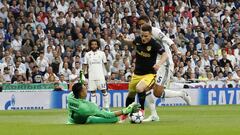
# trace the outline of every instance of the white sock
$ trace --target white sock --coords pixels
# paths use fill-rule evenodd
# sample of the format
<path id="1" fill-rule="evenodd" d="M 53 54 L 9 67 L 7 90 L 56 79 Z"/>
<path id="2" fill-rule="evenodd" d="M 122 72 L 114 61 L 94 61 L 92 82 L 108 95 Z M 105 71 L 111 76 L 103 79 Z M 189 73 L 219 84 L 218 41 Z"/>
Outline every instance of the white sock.
<path id="1" fill-rule="evenodd" d="M 185 94 L 181 91 L 176 91 L 165 89 L 164 92 L 164 97 L 167 98 L 179 97 L 183 97 L 184 95 Z"/>
<path id="2" fill-rule="evenodd" d="M 153 94 L 152 96 L 151 91 L 150 91 L 146 93 L 146 101 L 148 105 L 151 112 L 151 115 L 157 116 L 156 107 L 154 101 Z"/>
<path id="3" fill-rule="evenodd" d="M 91 93 L 91 102 L 92 102 L 96 104 L 96 93 Z"/>
<path id="4" fill-rule="evenodd" d="M 103 102 L 104 100 L 103 106 L 104 108 L 109 109 L 109 95 L 106 91 L 106 93 L 103 93 Z"/>

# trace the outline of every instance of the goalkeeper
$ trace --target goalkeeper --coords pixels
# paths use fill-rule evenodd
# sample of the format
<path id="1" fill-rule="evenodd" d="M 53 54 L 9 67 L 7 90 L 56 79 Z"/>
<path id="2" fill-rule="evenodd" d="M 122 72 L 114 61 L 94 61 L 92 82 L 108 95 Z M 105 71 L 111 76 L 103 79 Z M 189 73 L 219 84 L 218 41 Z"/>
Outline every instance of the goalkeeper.
<path id="1" fill-rule="evenodd" d="M 68 95 L 67 99 L 68 103 L 68 120 L 67 124 L 81 124 L 100 123 L 115 123 L 119 121 L 119 120 L 118 116 L 123 115 L 127 115 L 127 114 L 136 112 L 140 109 L 140 105 L 135 103 L 130 104 L 128 107 L 124 108 L 121 110 L 113 112 L 109 112 L 104 110 L 100 110 L 96 104 L 88 101 L 86 100 L 85 99 L 87 95 L 87 90 L 85 86 L 81 83 L 75 83 L 72 88 L 72 92 Z"/>

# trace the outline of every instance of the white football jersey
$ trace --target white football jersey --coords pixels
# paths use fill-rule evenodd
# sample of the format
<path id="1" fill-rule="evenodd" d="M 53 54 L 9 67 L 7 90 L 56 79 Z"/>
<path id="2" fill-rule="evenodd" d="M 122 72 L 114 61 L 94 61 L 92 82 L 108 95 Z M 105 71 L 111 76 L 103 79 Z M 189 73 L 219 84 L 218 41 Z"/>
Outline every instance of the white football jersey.
<path id="1" fill-rule="evenodd" d="M 105 76 L 104 71 L 105 73 L 105 68 L 104 63 L 107 63 L 106 56 L 104 52 L 99 50 L 98 50 L 95 52 L 91 51 L 86 53 L 84 59 L 84 64 L 87 64 L 88 66 L 88 79 L 91 80 L 105 80 Z"/>
<path id="2" fill-rule="evenodd" d="M 152 35 L 154 39 L 155 39 L 161 43 L 162 43 L 163 47 L 164 47 L 165 51 L 168 55 L 169 58 L 165 64 L 165 65 L 169 65 L 171 70 L 173 71 L 174 69 L 174 64 L 172 58 L 172 53 L 170 49 L 170 47 L 173 43 L 174 45 L 174 42 L 162 32 L 159 28 L 153 27 L 152 28 Z M 158 55 L 157 61 L 159 59 L 160 59 Z"/>

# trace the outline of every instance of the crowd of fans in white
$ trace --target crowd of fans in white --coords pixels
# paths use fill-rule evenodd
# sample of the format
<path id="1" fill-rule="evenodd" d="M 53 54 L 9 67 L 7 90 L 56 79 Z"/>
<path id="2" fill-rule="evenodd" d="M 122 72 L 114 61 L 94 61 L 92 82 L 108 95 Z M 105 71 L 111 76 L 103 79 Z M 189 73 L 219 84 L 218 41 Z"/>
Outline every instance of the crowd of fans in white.
<path id="1" fill-rule="evenodd" d="M 121 43 L 118 39 L 118 34 L 123 33 L 129 38 L 133 39 L 138 35 L 139 29 L 137 22 L 139 16 L 144 15 L 148 15 L 152 22 L 152 25 L 159 28 L 176 43 L 181 54 L 174 54 L 173 59 L 175 66 L 175 70 L 173 81 L 180 82 L 186 81 L 213 80 L 223 80 L 239 82 L 240 78 L 240 2 L 236 1 L 235 2 L 220 0 L 132 0 L 24 0 L 1 0 L 0 6 L 0 82 L 5 83 L 67 83 L 77 81 L 82 66 L 84 55 L 88 50 L 88 41 L 93 38 L 99 39 L 101 46 L 101 50 L 105 52 L 108 61 L 109 69 L 107 80 L 115 82 L 128 82 L 134 69 L 134 62 L 135 54 L 134 49 Z"/>

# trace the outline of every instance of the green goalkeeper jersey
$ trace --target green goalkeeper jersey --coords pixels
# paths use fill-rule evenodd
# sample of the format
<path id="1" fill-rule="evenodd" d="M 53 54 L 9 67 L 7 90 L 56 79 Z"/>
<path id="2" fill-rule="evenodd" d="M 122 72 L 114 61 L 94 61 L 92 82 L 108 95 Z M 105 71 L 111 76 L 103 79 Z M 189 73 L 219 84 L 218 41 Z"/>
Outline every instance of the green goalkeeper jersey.
<path id="1" fill-rule="evenodd" d="M 67 99 L 68 103 L 68 124 L 81 124 L 88 123 L 90 120 L 91 122 L 90 117 L 92 117 L 92 116 L 106 119 L 110 119 L 114 118 L 115 120 L 115 122 L 118 118 L 116 117 L 114 112 L 110 112 L 102 110 L 100 110 L 98 106 L 94 103 L 88 101 L 84 99 L 78 99 L 74 98 L 74 96 L 72 92 L 68 95 Z"/>

